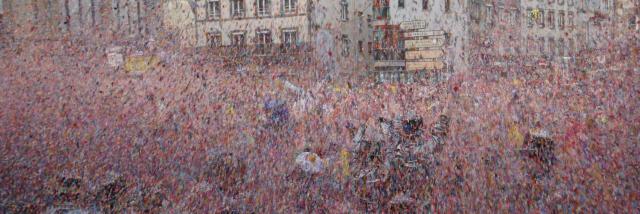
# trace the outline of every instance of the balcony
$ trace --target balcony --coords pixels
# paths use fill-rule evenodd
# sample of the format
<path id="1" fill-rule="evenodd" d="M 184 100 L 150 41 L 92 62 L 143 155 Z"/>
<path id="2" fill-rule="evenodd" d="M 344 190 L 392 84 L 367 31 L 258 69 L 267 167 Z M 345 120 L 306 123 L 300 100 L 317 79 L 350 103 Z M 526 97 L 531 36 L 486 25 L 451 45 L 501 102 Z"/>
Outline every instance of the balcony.
<path id="1" fill-rule="evenodd" d="M 271 15 L 269 10 L 266 8 L 259 8 L 257 12 L 257 16 L 260 17 L 267 17 Z"/>
<path id="2" fill-rule="evenodd" d="M 243 10 L 236 10 L 231 12 L 233 13 L 231 14 L 232 18 L 243 18 L 245 15 L 245 11 Z"/>

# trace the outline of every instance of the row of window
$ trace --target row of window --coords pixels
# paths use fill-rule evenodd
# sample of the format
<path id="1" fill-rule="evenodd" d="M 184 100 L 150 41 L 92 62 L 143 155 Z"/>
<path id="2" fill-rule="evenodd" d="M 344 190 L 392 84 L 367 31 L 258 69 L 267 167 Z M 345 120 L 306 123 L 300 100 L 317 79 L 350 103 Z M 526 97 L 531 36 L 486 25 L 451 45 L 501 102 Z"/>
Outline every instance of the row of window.
<path id="1" fill-rule="evenodd" d="M 293 29 L 283 29 L 281 32 L 282 39 L 282 43 L 287 46 L 294 45 L 298 42 L 298 34 L 297 30 Z M 272 44 L 272 34 L 270 30 L 258 30 L 254 38 L 254 42 L 258 45 L 268 45 Z M 236 46 L 242 46 L 246 45 L 246 31 L 236 31 L 229 34 L 229 37 L 231 41 L 231 45 Z M 222 46 L 222 33 L 213 32 L 215 33 L 207 33 L 207 43 L 211 46 Z"/>
<path id="2" fill-rule="evenodd" d="M 444 11 L 446 12 L 450 12 L 451 4 L 451 0 L 444 0 Z M 427 10 L 430 8 L 429 1 L 430 0 L 422 0 L 421 2 L 422 8 L 423 10 Z M 403 9 L 405 8 L 405 0 L 398 0 L 398 8 Z"/>
<path id="3" fill-rule="evenodd" d="M 565 0 L 546 0 L 547 2 L 548 2 L 548 5 L 554 5 L 552 4 L 557 3 L 557 5 L 564 5 L 565 1 Z M 576 1 L 577 0 L 566 0 L 567 6 L 571 6 L 575 5 Z M 544 2 L 545 0 L 540 0 L 536 0 L 539 2 Z M 603 0 L 606 1 L 608 0 Z M 532 1 L 534 0 L 530 0 Z"/>
<path id="4" fill-rule="evenodd" d="M 609 10 L 614 3 L 613 0 L 578 0 L 566 0 L 567 7 L 568 6 L 577 6 L 579 10 L 580 9 L 600 9 Z M 565 4 L 565 0 L 547 0 L 548 4 L 548 5 L 552 5 L 556 3 L 561 6 Z M 537 0 L 539 2 L 543 2 L 546 0 L 541 0 Z M 531 2 L 535 1 L 535 0 L 530 0 Z"/>
<path id="5" fill-rule="evenodd" d="M 36 21 L 61 21 L 62 26 L 61 30 L 70 31 L 78 29 L 82 30 L 82 26 L 98 26 L 101 14 L 110 12 L 100 10 L 103 8 L 111 8 L 110 14 L 113 20 L 113 27 L 120 31 L 126 31 L 131 34 L 138 33 L 143 34 L 146 30 L 146 26 L 144 22 L 148 9 L 154 6 L 153 2 L 141 0 L 113 0 L 109 3 L 108 1 L 92 0 L 60 0 L 59 8 L 50 1 L 31 1 L 33 9 L 32 13 L 33 17 Z"/>
<path id="6" fill-rule="evenodd" d="M 221 0 L 208 0 L 206 5 L 207 17 L 210 19 L 219 19 L 221 16 Z M 240 18 L 245 17 L 245 0 L 230 0 L 230 11 L 231 17 Z M 271 0 L 255 0 L 256 12 L 256 16 L 260 17 L 271 16 Z M 297 13 L 297 0 L 282 0 L 281 11 L 286 14 Z"/>
<path id="7" fill-rule="evenodd" d="M 269 47 L 273 43 L 271 31 L 267 30 L 261 30 L 256 32 L 256 36 L 254 37 L 254 41 L 256 45 L 260 50 L 265 47 Z M 283 29 L 281 34 L 282 38 L 282 44 L 286 47 L 290 47 L 295 45 L 298 41 L 298 32 L 294 29 Z M 243 31 L 236 31 L 229 34 L 232 46 L 242 46 L 246 45 L 246 33 Z M 207 44 L 212 47 L 217 47 L 222 46 L 222 34 L 217 32 L 207 33 Z M 342 48 L 341 56 L 349 56 L 350 50 L 351 41 L 347 35 L 343 34 L 341 38 Z M 359 52 L 362 53 L 365 51 L 364 42 L 360 40 L 357 43 Z M 368 52 L 371 53 L 372 51 L 372 44 L 370 41 L 368 44 L 369 48 Z"/>
<path id="8" fill-rule="evenodd" d="M 534 52 L 536 51 L 541 54 L 547 54 L 553 56 L 561 56 L 572 55 L 576 49 L 574 39 L 570 38 L 566 40 L 562 38 L 557 39 L 553 37 L 547 37 L 549 38 L 541 37 L 535 38 L 530 35 L 527 39 L 527 52 Z"/>
<path id="9" fill-rule="evenodd" d="M 565 25 L 570 28 L 574 27 L 574 12 L 570 11 L 566 13 L 566 20 L 565 17 L 565 11 L 561 10 L 557 11 L 552 10 L 546 10 L 538 9 L 527 8 L 528 19 L 527 20 L 527 27 L 532 28 L 536 23 L 541 29 L 546 27 L 550 29 L 555 29 L 557 24 L 558 29 L 564 29 Z M 556 12 L 558 13 L 556 17 Z M 546 19 L 546 24 L 544 23 Z M 567 21 L 565 24 L 565 20 Z"/>
<path id="10" fill-rule="evenodd" d="M 385 19 L 389 18 L 389 7 L 390 9 L 389 1 L 391 0 L 374 0 L 373 9 L 373 13 L 375 18 L 378 19 Z M 422 10 L 429 10 L 430 6 L 429 0 L 421 0 L 421 4 Z M 445 4 L 444 8 L 445 12 L 450 12 L 451 4 L 451 0 L 445 0 L 444 4 Z M 398 0 L 397 5 L 399 9 L 404 9 L 405 7 L 405 1 L 407 0 Z"/>
<path id="11" fill-rule="evenodd" d="M 555 10 L 546 10 L 535 8 L 527 8 L 525 15 L 527 22 L 527 26 L 531 28 L 537 25 L 541 28 L 546 28 L 553 29 L 557 28 L 562 30 L 566 27 L 570 28 L 574 27 L 575 15 L 573 11 Z M 504 8 L 505 9 L 494 10 L 493 6 L 487 4 L 486 9 L 486 22 L 489 26 L 494 24 L 494 19 L 498 19 L 499 22 L 511 24 L 520 24 L 520 11 L 514 8 L 510 9 Z"/>

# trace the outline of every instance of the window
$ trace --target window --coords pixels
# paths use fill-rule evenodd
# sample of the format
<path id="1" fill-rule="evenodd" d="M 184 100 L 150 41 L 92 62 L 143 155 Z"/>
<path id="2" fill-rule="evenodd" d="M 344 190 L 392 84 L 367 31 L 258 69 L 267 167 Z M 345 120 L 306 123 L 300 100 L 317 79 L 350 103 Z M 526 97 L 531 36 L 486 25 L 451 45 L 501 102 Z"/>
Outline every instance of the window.
<path id="1" fill-rule="evenodd" d="M 220 18 L 220 1 L 218 0 L 211 0 L 207 2 L 207 17 L 210 19 L 216 19 Z"/>
<path id="2" fill-rule="evenodd" d="M 528 28 L 532 28 L 534 25 L 534 17 L 532 11 L 534 11 L 530 8 L 527 8 L 526 11 L 527 22 L 527 26 Z"/>
<path id="3" fill-rule="evenodd" d="M 349 45 L 350 41 L 349 40 L 348 35 L 344 34 L 342 36 L 342 47 L 343 47 L 342 51 L 342 55 L 345 56 L 349 56 Z"/>
<path id="4" fill-rule="evenodd" d="M 555 16 L 554 18 L 555 12 L 553 10 L 549 10 L 547 14 L 548 16 L 547 15 L 547 20 L 549 28 L 550 29 L 554 29 L 555 27 Z"/>
<path id="5" fill-rule="evenodd" d="M 540 37 L 538 40 L 538 46 L 540 53 L 540 55 L 544 55 L 545 53 L 545 41 L 544 37 Z"/>
<path id="6" fill-rule="evenodd" d="M 207 40 L 207 44 L 211 47 L 217 47 L 222 45 L 222 38 L 220 33 L 214 32 L 216 33 L 208 32 L 206 36 Z"/>
<path id="7" fill-rule="evenodd" d="M 569 13 L 568 11 L 568 18 L 567 16 L 568 21 L 567 23 L 567 27 L 573 28 L 574 26 L 574 14 L 571 10 Z"/>
<path id="8" fill-rule="evenodd" d="M 343 0 L 340 2 L 341 6 L 341 12 L 340 10 L 341 16 L 341 20 L 345 21 L 348 20 L 348 4 L 346 0 Z"/>
<path id="9" fill-rule="evenodd" d="M 559 38 L 557 42 L 558 50 L 558 55 L 561 56 L 565 56 L 565 52 L 566 46 L 565 42 L 563 38 Z"/>
<path id="10" fill-rule="evenodd" d="M 538 10 L 539 12 L 539 14 L 536 20 L 537 20 L 537 25 L 538 23 L 539 28 L 543 28 L 545 27 L 544 10 L 540 10 L 542 9 Z"/>
<path id="11" fill-rule="evenodd" d="M 235 46 L 244 46 L 245 42 L 245 36 L 244 32 L 235 32 L 231 34 L 232 41 L 232 45 Z"/>
<path id="12" fill-rule="evenodd" d="M 271 44 L 271 32 L 267 30 L 261 30 L 257 32 L 257 39 L 256 43 L 258 44 L 267 45 Z"/>
<path id="13" fill-rule="evenodd" d="M 370 54 L 372 54 L 373 50 L 373 43 L 372 42 L 368 42 L 367 45 L 369 55 Z"/>
<path id="14" fill-rule="evenodd" d="M 388 19 L 389 17 L 389 9 L 390 5 L 388 0 L 373 0 L 373 13 L 374 19 L 379 20 Z"/>
<path id="15" fill-rule="evenodd" d="M 564 0 L 558 0 L 558 3 L 559 5 L 563 5 L 564 4 Z"/>
<path id="16" fill-rule="evenodd" d="M 444 33 L 444 44 L 445 46 L 449 46 L 451 42 L 451 33 L 448 31 Z"/>
<path id="17" fill-rule="evenodd" d="M 519 10 L 515 8 L 512 9 L 510 24 L 514 25 L 518 25 L 520 24 L 519 17 Z"/>
<path id="18" fill-rule="evenodd" d="M 450 12 L 450 0 L 445 0 L 445 11 L 446 13 Z"/>
<path id="19" fill-rule="evenodd" d="M 568 43 L 568 51 L 570 56 L 573 56 L 575 53 L 575 46 L 574 39 L 570 38 L 568 40 L 569 45 Z"/>
<path id="20" fill-rule="evenodd" d="M 296 44 L 297 42 L 297 31 L 292 29 L 286 29 L 288 30 L 283 30 L 283 43 L 287 46 L 291 46 Z"/>
<path id="21" fill-rule="evenodd" d="M 471 5 L 470 6 L 470 16 L 471 20 L 478 24 L 482 21 L 481 18 L 481 4 L 476 1 L 472 1 Z"/>
<path id="22" fill-rule="evenodd" d="M 257 48 L 257 52 L 260 54 L 266 54 L 271 46 L 272 41 L 271 32 L 267 30 L 259 30 L 261 31 L 257 31 L 256 40 Z"/>
<path id="23" fill-rule="evenodd" d="M 493 6 L 491 5 L 486 5 L 486 17 L 487 21 L 486 21 L 489 26 L 492 26 L 493 24 L 493 18 L 494 14 L 492 13 L 494 13 Z"/>
<path id="24" fill-rule="evenodd" d="M 231 0 L 231 13 L 232 17 L 243 17 L 244 15 L 244 0 Z"/>
<path id="25" fill-rule="evenodd" d="M 285 14 L 286 13 L 294 13 L 296 12 L 297 4 L 297 0 L 283 0 L 283 5 Z"/>
<path id="26" fill-rule="evenodd" d="M 91 0 L 90 3 L 90 7 L 91 17 L 92 25 L 96 25 L 96 5 L 97 7 L 95 0 Z M 0 9 L 1 11 L 1 6 Z"/>
<path id="27" fill-rule="evenodd" d="M 269 16 L 270 14 L 270 0 L 257 0 L 257 15 L 262 17 L 263 16 Z"/>
<path id="28" fill-rule="evenodd" d="M 401 9 L 405 7 L 405 3 L 404 0 L 398 0 L 398 8 L 402 8 Z"/>
<path id="29" fill-rule="evenodd" d="M 422 0 L 422 9 L 424 10 L 428 10 L 429 8 L 429 1 L 427 0 Z"/>
<path id="30" fill-rule="evenodd" d="M 636 21 L 637 17 L 635 16 L 631 16 L 629 19 L 628 26 L 629 30 L 636 30 L 637 28 L 637 19 Z"/>
<path id="31" fill-rule="evenodd" d="M 498 21 L 499 23 L 503 24 L 507 22 L 509 17 L 509 11 L 505 9 L 501 6 L 496 10 Z"/>
<path id="32" fill-rule="evenodd" d="M 550 37 L 549 39 L 548 37 L 548 43 L 549 49 L 548 47 L 549 55 L 553 57 L 554 56 L 556 55 L 556 48 L 557 50 L 556 44 L 554 38 Z"/>
<path id="33" fill-rule="evenodd" d="M 64 20 L 63 24 L 65 25 L 64 28 L 68 31 L 70 31 L 70 24 L 71 14 L 70 9 L 69 0 L 65 0 L 64 2 L 64 6 L 65 12 L 64 11 L 65 17 L 64 15 Z M 117 16 L 119 16 L 119 2 L 116 2 L 116 5 L 112 9 L 116 11 L 112 12 Z M 117 20 L 118 20 L 117 24 L 118 28 L 120 27 L 120 23 L 118 18 Z"/>
<path id="34" fill-rule="evenodd" d="M 77 8 L 79 16 L 78 15 L 78 20 L 81 25 L 84 24 L 84 17 L 85 16 L 81 15 L 83 11 L 83 6 L 82 1 L 78 1 Z M 33 9 L 37 10 L 37 4 L 36 6 L 35 4 L 36 8 Z M 36 14 L 37 14 L 37 11 L 36 10 Z"/>
<path id="35" fill-rule="evenodd" d="M 363 47 L 364 45 L 362 40 L 359 40 L 358 43 L 358 49 L 360 53 L 363 53 L 364 51 L 364 47 Z"/>
<path id="36" fill-rule="evenodd" d="M 558 25 L 559 29 L 564 29 L 565 23 L 565 15 L 564 11 L 560 11 L 559 14 L 558 21 Z"/>

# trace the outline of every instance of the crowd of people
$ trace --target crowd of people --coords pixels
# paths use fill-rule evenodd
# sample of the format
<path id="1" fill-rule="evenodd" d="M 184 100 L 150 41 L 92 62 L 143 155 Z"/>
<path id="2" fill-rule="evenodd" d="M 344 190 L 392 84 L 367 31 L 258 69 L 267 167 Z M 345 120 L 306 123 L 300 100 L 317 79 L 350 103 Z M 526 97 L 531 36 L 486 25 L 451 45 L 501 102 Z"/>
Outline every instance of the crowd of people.
<path id="1" fill-rule="evenodd" d="M 0 158 L 0 211 L 43 210 L 58 203 L 44 189 L 56 187 L 49 181 L 60 177 L 77 178 L 80 197 L 75 206 L 87 208 L 96 203 L 94 197 L 104 185 L 118 179 L 126 181 L 124 197 L 142 189 L 153 189 L 159 196 L 153 199 L 158 209 L 173 212 L 233 211 L 238 212 L 345 212 L 363 210 L 362 203 L 350 189 L 351 173 L 342 160 L 356 148 L 350 128 L 366 124 L 372 128 L 379 117 L 392 119 L 413 115 L 423 118 L 424 131 L 435 124 L 441 114 L 451 118 L 448 140 L 440 153 L 426 192 L 430 201 L 421 202 L 420 211 L 476 211 L 480 210 L 562 212 L 632 212 L 639 207 L 640 107 L 640 78 L 637 41 L 632 41 L 628 51 L 606 52 L 613 56 L 602 69 L 568 69 L 553 65 L 545 69 L 492 72 L 454 71 L 446 81 L 423 80 L 410 84 L 377 84 L 371 79 L 323 79 L 332 72 L 312 60 L 282 64 L 259 63 L 260 69 L 237 69 L 245 65 L 225 66 L 225 61 L 201 55 L 192 50 L 157 47 L 149 52 L 163 55 L 163 62 L 143 74 L 130 74 L 107 64 L 105 45 L 78 41 L 60 40 L 13 44 L 2 50 L 0 80 Z M 518 152 L 530 130 L 543 131 L 556 143 L 555 155 L 557 159 L 547 178 L 533 178 L 527 168 L 533 163 Z M 324 161 L 322 171 L 312 174 L 304 174 L 295 163 L 296 156 L 303 152 L 311 152 Z M 209 170 L 223 170 L 232 181 L 219 181 Z M 122 209 L 135 210 L 146 206 L 123 203 Z M 582 58 L 593 60 L 603 53 L 583 53 Z M 226 169 L 218 164 L 232 163 Z M 117 209 L 111 203 L 106 209 Z"/>

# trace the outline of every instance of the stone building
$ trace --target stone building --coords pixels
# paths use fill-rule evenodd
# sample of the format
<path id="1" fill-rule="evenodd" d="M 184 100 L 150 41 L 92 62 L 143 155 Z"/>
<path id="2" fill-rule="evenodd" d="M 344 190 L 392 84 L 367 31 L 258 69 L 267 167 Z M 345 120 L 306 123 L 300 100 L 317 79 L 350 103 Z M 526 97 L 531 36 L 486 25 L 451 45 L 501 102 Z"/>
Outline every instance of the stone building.
<path id="1" fill-rule="evenodd" d="M 27 37 L 45 39 L 53 39 L 65 35 L 98 35 L 102 36 L 111 35 L 118 39 L 129 39 L 156 33 L 160 25 L 155 23 L 154 15 L 159 1 L 147 0 L 111 0 L 107 1 L 99 0 L 3 0 L 3 7 L 5 8 L 8 28 L 14 33 L 13 37 L 20 38 Z"/>
<path id="2" fill-rule="evenodd" d="M 606 45 L 608 41 L 614 39 L 615 12 L 614 0 L 579 0 L 578 9 L 579 11 L 577 32 L 576 39 L 581 41 L 578 45 L 578 50 L 592 49 L 599 49 Z"/>
<path id="3" fill-rule="evenodd" d="M 373 55 L 375 61 L 373 71 L 380 81 L 412 81 L 414 73 L 404 71 L 409 70 L 418 70 L 421 75 L 425 75 L 423 70 L 439 70 L 444 71 L 454 69 L 466 69 L 465 54 L 466 46 L 470 29 L 468 25 L 469 17 L 466 13 L 465 2 L 453 0 L 436 1 L 422 0 L 415 1 L 403 0 L 374 0 L 372 5 L 373 11 L 373 22 L 374 46 Z M 439 62 L 445 60 L 444 66 L 436 65 L 431 62 Z"/>
<path id="4" fill-rule="evenodd" d="M 617 28 L 616 37 L 628 36 L 635 33 L 637 35 L 640 31 L 640 1 L 636 0 L 619 0 L 615 2 L 615 6 L 616 28 Z"/>
<path id="5" fill-rule="evenodd" d="M 362 0 L 318 1 L 306 0 L 204 0 L 190 3 L 196 5 L 194 12 L 196 17 L 195 28 L 196 46 L 230 46 L 238 49 L 249 50 L 255 55 L 269 55 L 299 48 L 314 47 L 328 64 L 334 64 L 331 68 L 344 68 L 339 70 L 353 69 L 358 70 L 365 70 L 369 64 L 369 48 L 371 35 L 367 20 L 370 15 L 366 1 Z"/>
<path id="6" fill-rule="evenodd" d="M 471 8 L 473 20 L 472 25 L 472 36 L 475 40 L 472 46 L 477 48 L 469 61 L 474 65 L 506 65 L 516 63 L 536 63 L 541 59 L 556 61 L 575 54 L 577 49 L 577 35 L 579 35 L 579 12 L 577 0 L 545 0 L 541 1 L 519 0 L 503 0 L 501 1 L 473 1 Z"/>
<path id="7" fill-rule="evenodd" d="M 430 50 L 428 57 L 432 61 L 444 61 L 445 71 L 473 69 L 489 66 L 507 67 L 511 64 L 534 64 L 540 61 L 555 62 L 568 61 L 582 50 L 599 48 L 612 38 L 614 28 L 610 26 L 615 21 L 614 0 L 445 0 L 441 1 L 423 0 L 417 1 L 395 0 L 374 0 L 372 7 L 374 15 L 373 29 L 374 33 L 374 75 L 386 74 L 386 79 L 401 80 L 420 67 L 412 66 L 416 48 L 408 47 L 419 44 L 419 51 Z M 441 32 L 445 35 L 442 49 L 445 53 L 434 52 L 427 39 L 417 37 L 432 34 L 426 32 Z M 427 63 L 421 63 L 422 72 L 429 74 L 442 73 L 442 69 Z M 403 29 L 403 25 L 414 25 L 420 23 L 419 29 Z M 434 39 L 433 44 L 441 44 Z"/>

